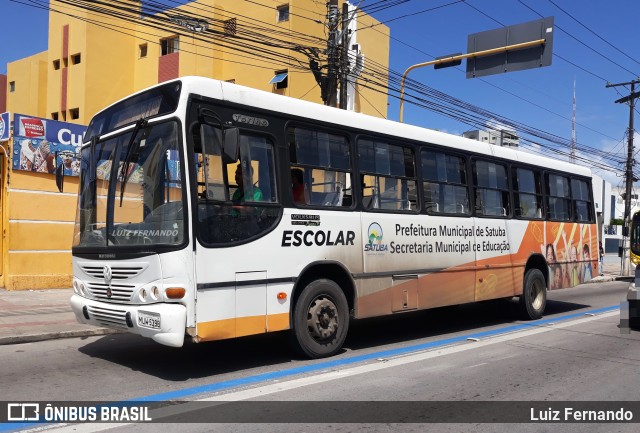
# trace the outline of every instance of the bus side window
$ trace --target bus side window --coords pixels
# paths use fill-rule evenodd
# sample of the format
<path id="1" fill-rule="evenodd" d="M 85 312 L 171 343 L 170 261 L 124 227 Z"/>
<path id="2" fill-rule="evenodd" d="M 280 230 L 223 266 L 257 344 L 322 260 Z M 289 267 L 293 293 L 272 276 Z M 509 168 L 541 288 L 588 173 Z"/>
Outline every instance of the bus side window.
<path id="1" fill-rule="evenodd" d="M 290 160 L 292 203 L 297 206 L 342 207 L 351 206 L 351 168 L 350 147 L 347 139 L 343 136 L 309 128 L 295 127 L 289 127 L 288 133 Z M 302 186 L 299 182 L 302 177 Z"/>
<path id="2" fill-rule="evenodd" d="M 416 212 L 418 208 L 414 156 L 413 150 L 407 146 L 397 145 L 371 139 L 361 139 L 357 142 L 361 175 L 362 204 L 365 209 L 382 209 L 394 211 L 409 211 Z"/>
<path id="3" fill-rule="evenodd" d="M 540 178 L 540 172 L 532 170 L 518 167 L 513 169 L 514 196 L 515 202 L 515 216 L 519 218 L 532 219 L 542 219 L 542 192 Z"/>
<path id="4" fill-rule="evenodd" d="M 571 220 L 571 199 L 569 179 L 567 177 L 549 173 L 546 175 L 547 199 L 547 211 L 549 219 L 554 220 L 567 221 Z"/>
<path id="5" fill-rule="evenodd" d="M 473 169 L 476 211 L 477 214 L 486 216 L 507 217 L 510 213 L 509 189 L 508 182 L 507 171 L 504 165 L 482 160 L 475 160 L 473 163 Z"/>
<path id="6" fill-rule="evenodd" d="M 573 204 L 573 209 L 575 216 L 575 220 L 581 222 L 593 222 L 593 214 L 592 210 L 593 206 L 587 182 L 582 180 L 575 179 L 571 179 L 571 192 Z"/>
<path id="7" fill-rule="evenodd" d="M 427 213 L 433 214 L 442 213 L 464 215 L 470 215 L 469 198 L 467 184 L 466 161 L 464 157 L 424 149 L 421 153 L 422 174 L 423 178 L 422 187 L 425 200 L 425 209 Z"/>

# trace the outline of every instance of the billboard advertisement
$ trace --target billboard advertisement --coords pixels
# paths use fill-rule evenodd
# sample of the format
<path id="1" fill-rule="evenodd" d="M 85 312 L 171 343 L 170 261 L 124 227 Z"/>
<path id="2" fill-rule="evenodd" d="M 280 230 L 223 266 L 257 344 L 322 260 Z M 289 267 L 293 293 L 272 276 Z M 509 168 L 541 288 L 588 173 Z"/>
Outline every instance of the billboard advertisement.
<path id="1" fill-rule="evenodd" d="M 6 112 L 0 114 L 0 142 L 9 140 L 10 135 L 10 119 L 9 114 L 10 113 Z"/>
<path id="2" fill-rule="evenodd" d="M 65 175 L 78 175 L 80 167 L 78 156 L 86 126 L 18 114 L 14 115 L 14 139 L 12 164 L 13 170 L 20 170 L 45 173 L 54 173 L 56 165 L 63 163 Z M 56 153 L 58 158 L 56 162 Z"/>

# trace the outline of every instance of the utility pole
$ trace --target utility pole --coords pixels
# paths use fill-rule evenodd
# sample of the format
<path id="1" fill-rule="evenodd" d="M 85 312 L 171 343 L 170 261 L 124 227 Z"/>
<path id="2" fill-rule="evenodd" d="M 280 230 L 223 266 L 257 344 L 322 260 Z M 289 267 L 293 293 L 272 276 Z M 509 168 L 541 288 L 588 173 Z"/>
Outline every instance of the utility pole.
<path id="1" fill-rule="evenodd" d="M 575 163 L 576 153 L 576 82 L 574 77 L 573 96 L 573 100 L 572 123 L 571 144 L 570 155 L 570 159 L 572 163 Z"/>
<path id="2" fill-rule="evenodd" d="M 325 101 L 325 105 L 337 107 L 338 69 L 339 54 L 336 42 L 339 16 L 338 0 L 330 0 L 328 4 L 328 21 L 329 31 L 327 43 L 328 73 L 327 71 L 327 98 Z"/>
<path id="3" fill-rule="evenodd" d="M 640 80 L 634 80 L 630 82 L 615 84 L 607 84 L 606 88 L 631 85 L 631 91 L 629 95 L 615 101 L 615 103 L 624 103 L 629 102 L 630 110 L 628 137 L 628 149 L 626 165 L 626 184 L 623 235 L 622 271 L 623 275 L 629 275 L 628 241 L 630 222 L 630 213 L 632 186 L 634 180 L 633 171 L 634 162 L 633 157 L 634 118 L 635 100 L 640 96 L 640 92 L 635 92 L 635 85 L 640 83 Z"/>
<path id="4" fill-rule="evenodd" d="M 347 90 L 348 84 L 349 62 L 349 38 L 349 6 L 346 1 L 342 6 L 342 12 L 341 16 L 342 26 L 341 51 L 340 74 L 340 101 L 339 108 L 347 110 L 348 93 Z"/>

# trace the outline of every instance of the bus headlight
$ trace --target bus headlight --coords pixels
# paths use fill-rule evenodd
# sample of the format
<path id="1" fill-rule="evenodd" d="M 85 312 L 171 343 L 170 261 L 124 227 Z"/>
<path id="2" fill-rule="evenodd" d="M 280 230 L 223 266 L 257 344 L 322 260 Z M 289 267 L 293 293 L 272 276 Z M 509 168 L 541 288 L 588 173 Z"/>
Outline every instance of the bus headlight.
<path id="1" fill-rule="evenodd" d="M 78 284 L 77 280 L 74 279 L 72 284 L 74 293 L 79 294 L 78 285 Z"/>
<path id="2" fill-rule="evenodd" d="M 144 288 L 140 290 L 139 298 L 140 296 L 141 301 L 146 302 L 147 300 L 147 292 Z"/>
<path id="3" fill-rule="evenodd" d="M 160 291 L 158 287 L 157 286 L 153 286 L 150 291 L 151 298 L 154 300 L 158 300 L 160 296 Z"/>
<path id="4" fill-rule="evenodd" d="M 87 296 L 87 292 L 84 283 L 80 281 L 78 284 L 78 289 L 81 295 L 86 297 Z"/>

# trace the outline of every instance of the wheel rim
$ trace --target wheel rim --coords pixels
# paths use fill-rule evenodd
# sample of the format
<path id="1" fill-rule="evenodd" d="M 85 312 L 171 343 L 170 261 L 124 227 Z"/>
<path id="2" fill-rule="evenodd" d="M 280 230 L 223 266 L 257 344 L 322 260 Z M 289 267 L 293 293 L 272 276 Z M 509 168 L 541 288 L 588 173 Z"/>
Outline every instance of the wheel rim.
<path id="1" fill-rule="evenodd" d="M 533 309 L 537 311 L 541 309 L 544 301 L 544 290 L 545 290 L 544 286 L 540 280 L 537 280 L 533 282 L 530 293 L 530 304 L 533 308 Z"/>
<path id="2" fill-rule="evenodd" d="M 337 332 L 339 324 L 338 310 L 333 300 L 329 297 L 325 295 L 320 295 L 313 299 L 309 306 L 307 317 L 307 325 L 310 336 L 317 342 L 324 342 L 333 339 Z"/>

